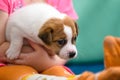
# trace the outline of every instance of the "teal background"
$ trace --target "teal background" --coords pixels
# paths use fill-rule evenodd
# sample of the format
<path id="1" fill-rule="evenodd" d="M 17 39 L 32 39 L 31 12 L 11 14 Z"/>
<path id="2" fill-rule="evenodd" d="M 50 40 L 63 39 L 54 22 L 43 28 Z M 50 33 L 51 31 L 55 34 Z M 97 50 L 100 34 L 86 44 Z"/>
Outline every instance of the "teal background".
<path id="1" fill-rule="evenodd" d="M 104 58 L 103 53 L 104 55 L 103 44 L 104 38 L 109 35 L 116 36 L 120 36 L 120 0 L 73 0 L 74 6 L 75 9 L 78 14 L 79 18 L 77 21 L 77 22 L 79 26 L 79 35 L 77 40 L 77 44 L 78 54 L 77 58 L 73 59 L 68 62 L 68 64 L 85 64 L 102 63 Z"/>

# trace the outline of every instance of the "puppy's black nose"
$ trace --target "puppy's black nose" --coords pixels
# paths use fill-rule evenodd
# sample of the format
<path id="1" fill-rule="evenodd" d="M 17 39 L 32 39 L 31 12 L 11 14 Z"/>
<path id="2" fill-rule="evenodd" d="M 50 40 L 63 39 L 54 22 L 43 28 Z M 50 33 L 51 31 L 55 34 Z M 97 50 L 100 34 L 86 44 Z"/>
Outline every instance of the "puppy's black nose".
<path id="1" fill-rule="evenodd" d="M 70 52 L 69 54 L 69 58 L 73 58 L 76 54 L 76 52 Z"/>

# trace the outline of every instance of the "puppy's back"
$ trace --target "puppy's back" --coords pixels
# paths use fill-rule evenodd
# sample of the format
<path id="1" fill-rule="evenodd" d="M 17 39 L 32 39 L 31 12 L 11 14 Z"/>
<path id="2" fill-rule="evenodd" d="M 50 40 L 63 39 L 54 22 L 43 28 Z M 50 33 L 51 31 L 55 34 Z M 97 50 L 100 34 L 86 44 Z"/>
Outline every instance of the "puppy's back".
<path id="1" fill-rule="evenodd" d="M 51 6 L 45 3 L 34 3 L 36 4 L 29 5 L 22 8 L 14 12 L 10 17 L 10 20 L 12 17 L 12 20 L 9 21 L 17 22 L 15 21 L 19 20 L 19 22 L 23 22 L 26 23 L 26 21 L 33 22 L 31 23 L 35 22 L 39 21 L 39 22 L 43 23 L 50 18 L 62 18 L 60 19 L 64 18 L 64 14 L 63 17 L 60 12 Z"/>
<path id="2" fill-rule="evenodd" d="M 57 18 L 62 19 L 66 16 L 63 14 L 62 14 L 57 10 L 53 7 L 45 3 L 34 3 L 36 4 L 32 4 L 24 7 L 16 11 L 12 14 L 10 15 L 7 26 L 6 32 L 9 33 L 10 29 L 12 29 L 12 27 L 16 27 L 20 29 L 21 30 L 23 31 L 21 32 L 26 32 L 26 30 L 29 30 L 36 31 L 35 34 L 36 36 L 38 33 L 38 31 L 44 23 L 48 20 L 52 18 Z M 9 37 L 9 34 L 6 34 L 7 37 Z"/>

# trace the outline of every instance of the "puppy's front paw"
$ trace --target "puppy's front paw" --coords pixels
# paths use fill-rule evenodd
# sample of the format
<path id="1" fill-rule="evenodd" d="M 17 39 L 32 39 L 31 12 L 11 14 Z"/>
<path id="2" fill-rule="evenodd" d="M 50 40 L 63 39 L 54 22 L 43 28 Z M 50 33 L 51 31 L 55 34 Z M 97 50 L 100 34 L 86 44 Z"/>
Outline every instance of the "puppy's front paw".
<path id="1" fill-rule="evenodd" d="M 12 60 L 18 58 L 19 54 L 19 51 L 8 49 L 6 53 L 7 58 L 11 59 Z"/>

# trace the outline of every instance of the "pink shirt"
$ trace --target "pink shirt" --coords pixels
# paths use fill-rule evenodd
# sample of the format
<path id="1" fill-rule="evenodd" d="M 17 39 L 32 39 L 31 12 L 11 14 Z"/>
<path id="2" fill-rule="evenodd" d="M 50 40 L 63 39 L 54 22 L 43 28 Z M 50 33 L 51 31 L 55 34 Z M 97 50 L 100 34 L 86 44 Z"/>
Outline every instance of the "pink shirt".
<path id="1" fill-rule="evenodd" d="M 0 0 L 0 9 L 8 13 L 9 14 L 10 14 L 16 10 L 24 6 L 24 4 L 23 0 Z"/>
<path id="2" fill-rule="evenodd" d="M 61 12 L 67 14 L 68 15 L 75 20 L 79 18 L 78 17 L 74 9 L 72 2 L 72 0 L 46 0 L 46 2 L 54 7 Z"/>
<path id="3" fill-rule="evenodd" d="M 61 12 L 67 14 L 68 15 L 75 20 L 79 18 L 78 17 L 73 7 L 72 0 L 46 0 L 46 2 L 54 7 Z M 22 0 L 0 0 L 0 9 L 8 13 L 9 14 L 10 14 L 16 10 L 24 6 L 25 6 L 24 1 Z"/>

